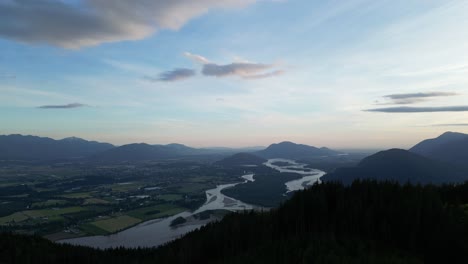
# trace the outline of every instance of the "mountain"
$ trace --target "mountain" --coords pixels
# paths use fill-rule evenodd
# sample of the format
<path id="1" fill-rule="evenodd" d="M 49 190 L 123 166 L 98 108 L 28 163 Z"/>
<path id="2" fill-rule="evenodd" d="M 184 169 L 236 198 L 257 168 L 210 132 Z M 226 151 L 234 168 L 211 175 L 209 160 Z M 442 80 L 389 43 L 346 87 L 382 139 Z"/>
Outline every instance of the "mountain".
<path id="1" fill-rule="evenodd" d="M 192 148 L 181 144 L 173 143 L 165 145 L 152 145 L 144 143 L 134 143 L 116 147 L 111 144 L 85 140 L 77 137 L 70 137 L 59 140 L 45 137 L 19 135 L 16 134 L 12 135 L 0 135 L 0 160 L 11 161 L 15 160 L 28 161 L 76 160 L 86 158 L 87 161 L 104 161 L 108 162 L 137 161 L 187 157 L 206 160 L 212 162 L 221 158 L 240 152 L 245 152 L 256 151 L 260 147 L 234 148 Z"/>
<path id="2" fill-rule="evenodd" d="M 424 140 L 416 145 L 410 149 L 411 152 L 416 153 L 429 158 L 441 161 L 453 163 L 455 164 L 466 165 L 468 164 L 468 135 L 466 134 L 451 132 L 447 132 L 436 138 Z"/>
<path id="3" fill-rule="evenodd" d="M 255 154 L 261 157 L 269 159 L 270 158 L 281 158 L 297 160 L 298 159 L 318 157 L 331 156 L 340 154 L 340 153 L 329 149 L 324 147 L 318 148 L 311 146 L 301 144 L 297 144 L 290 142 L 285 141 L 280 143 L 270 145 L 270 146 L 263 150 L 255 152 Z"/>
<path id="4" fill-rule="evenodd" d="M 231 156 L 225 158 L 215 163 L 216 165 L 233 167 L 234 166 L 238 166 L 255 165 L 259 166 L 260 165 L 267 161 L 267 160 L 250 153 L 238 153 Z"/>
<path id="5" fill-rule="evenodd" d="M 38 160 L 43 161 L 50 160 L 73 159 L 86 157 L 94 154 L 114 148 L 111 144 L 85 140 L 80 138 L 73 137 L 57 140 L 45 137 L 30 136 L 16 135 L 0 135 L 0 160 Z"/>
<path id="6" fill-rule="evenodd" d="M 265 149 L 265 147 L 263 146 L 253 146 L 249 147 L 242 147 L 238 148 L 224 147 L 211 147 L 205 148 L 203 149 L 214 151 L 212 152 L 221 153 L 233 153 L 252 152 L 259 151 Z"/>
<path id="7" fill-rule="evenodd" d="M 363 159 L 356 167 L 344 168 L 340 168 L 322 177 L 321 181 L 340 181 L 344 183 L 349 184 L 356 179 L 368 179 L 396 181 L 402 183 L 408 182 L 425 184 L 430 183 L 437 184 L 455 182 L 460 182 L 468 180 L 468 175 L 467 171 L 455 167 L 442 162 L 435 161 L 408 151 L 399 149 L 390 149 L 392 150 L 382 151 Z"/>
<path id="8" fill-rule="evenodd" d="M 120 146 L 97 154 L 92 157 L 92 161 L 117 162 L 129 161 L 131 162 L 175 158 L 185 156 L 211 154 L 210 150 L 192 148 L 181 144 L 155 145 L 151 145 L 144 143 L 136 143 Z"/>

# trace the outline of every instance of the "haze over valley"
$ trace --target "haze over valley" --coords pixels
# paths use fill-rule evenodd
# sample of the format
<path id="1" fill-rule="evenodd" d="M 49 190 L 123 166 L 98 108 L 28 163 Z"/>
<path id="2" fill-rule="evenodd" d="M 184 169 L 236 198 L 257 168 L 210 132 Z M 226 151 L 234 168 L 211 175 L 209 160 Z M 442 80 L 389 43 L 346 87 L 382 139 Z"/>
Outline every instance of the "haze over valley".
<path id="1" fill-rule="evenodd" d="M 0 0 L 0 263 L 66 263 L 87 264 L 169 263 L 173 264 L 212 263 L 323 264 L 346 263 L 409 263 L 413 264 L 468 263 L 468 1 L 458 0 L 412 0 L 408 1 L 332 0 L 113 0 Z"/>

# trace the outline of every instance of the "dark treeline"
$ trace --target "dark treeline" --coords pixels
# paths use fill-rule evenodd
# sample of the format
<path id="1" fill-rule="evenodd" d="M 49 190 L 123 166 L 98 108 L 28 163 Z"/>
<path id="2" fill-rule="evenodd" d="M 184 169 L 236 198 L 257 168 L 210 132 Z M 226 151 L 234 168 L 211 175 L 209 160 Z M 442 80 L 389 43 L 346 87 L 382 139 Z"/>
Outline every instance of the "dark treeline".
<path id="1" fill-rule="evenodd" d="M 268 207 L 277 207 L 282 202 L 289 198 L 291 193 L 285 194 L 287 190 L 285 183 L 293 180 L 300 179 L 300 175 L 296 173 L 282 173 L 275 171 L 272 169 L 266 173 L 259 169 L 256 169 L 254 177 L 255 181 L 237 185 L 235 187 L 224 189 L 220 192 L 228 196 L 242 201 L 248 203 Z"/>
<path id="2" fill-rule="evenodd" d="M 141 249 L 137 250 L 117 249 L 104 251 L 81 247 L 54 244 L 38 237 L 33 237 L 4 234 L 0 237 L 0 263 L 244 263 L 446 263 L 468 263 L 468 183 L 454 186 L 428 186 L 401 185 L 389 182 L 357 181 L 347 187 L 336 183 L 324 183 L 299 192 L 277 209 L 264 213 L 247 212 L 227 215 L 222 221 L 208 225 L 158 249 Z"/>

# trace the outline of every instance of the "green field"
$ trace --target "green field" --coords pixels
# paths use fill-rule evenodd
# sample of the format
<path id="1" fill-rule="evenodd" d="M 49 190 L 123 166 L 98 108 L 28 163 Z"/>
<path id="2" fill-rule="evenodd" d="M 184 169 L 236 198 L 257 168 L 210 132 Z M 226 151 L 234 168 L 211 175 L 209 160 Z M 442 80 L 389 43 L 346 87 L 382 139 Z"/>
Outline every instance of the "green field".
<path id="1" fill-rule="evenodd" d="M 179 187 L 178 191 L 182 193 L 198 193 L 203 192 L 208 189 L 212 187 L 213 186 L 209 184 L 195 183 L 191 183 L 183 186 Z"/>
<path id="2" fill-rule="evenodd" d="M 18 194 L 20 195 L 16 195 L 8 196 L 8 198 L 24 198 L 29 196 L 29 194 Z"/>
<path id="3" fill-rule="evenodd" d="M 46 207 L 59 206 L 67 204 L 68 202 L 64 200 L 58 200 L 53 199 L 42 202 L 39 202 L 33 203 L 31 207 L 34 208 L 42 207 Z"/>
<path id="4" fill-rule="evenodd" d="M 90 198 L 92 197 L 90 193 L 88 192 L 82 192 L 80 193 L 71 193 L 63 195 L 61 195 L 61 197 L 70 198 L 74 198 L 78 199 L 85 198 Z"/>
<path id="5" fill-rule="evenodd" d="M 29 210 L 18 212 L 8 216 L 0 218 L 0 225 L 3 225 L 14 220 L 15 222 L 19 222 L 24 221 L 28 219 L 34 219 L 43 217 L 50 221 L 56 221 L 64 219 L 61 216 L 66 214 L 80 212 L 86 210 L 81 207 L 66 207 L 64 208 L 55 208 L 49 209 L 33 210 Z"/>
<path id="6" fill-rule="evenodd" d="M 169 202 L 174 201 L 182 200 L 183 198 L 183 196 L 179 194 L 166 194 L 158 196 L 159 199 Z"/>
<path id="7" fill-rule="evenodd" d="M 8 216 L 2 217 L 0 219 L 0 225 L 4 225 L 8 223 L 13 221 L 16 222 L 20 222 L 25 220 L 29 217 L 21 212 L 17 212 L 13 214 Z"/>
<path id="8" fill-rule="evenodd" d="M 60 216 L 66 214 L 79 212 L 85 210 L 84 208 L 75 206 L 75 207 L 55 208 L 50 209 L 34 210 L 23 211 L 24 214 L 32 218 L 43 217 L 49 217 Z"/>
<path id="9" fill-rule="evenodd" d="M 156 205 L 154 206 L 141 208 L 127 212 L 128 215 L 144 220 L 147 220 L 156 218 L 160 218 L 174 215 L 184 211 L 188 209 L 171 204 L 159 204 L 161 205 Z"/>
<path id="10" fill-rule="evenodd" d="M 125 192 L 137 190 L 143 187 L 144 185 L 141 183 L 131 183 L 129 184 L 114 184 L 110 186 L 113 192 Z"/>
<path id="11" fill-rule="evenodd" d="M 68 229 L 67 233 L 76 236 L 87 234 L 91 235 L 108 234 L 143 221 L 171 216 L 190 209 L 194 209 L 205 201 L 204 191 L 214 187 L 220 183 L 238 181 L 238 169 L 224 169 L 207 165 L 198 161 L 187 161 L 171 160 L 169 161 L 146 162 L 135 164 L 106 164 L 56 163 L 46 164 L 16 163 L 0 165 L 0 224 L 2 230 L 35 233 L 41 235 L 58 234 Z"/>
<path id="12" fill-rule="evenodd" d="M 198 183 L 209 182 L 214 180 L 217 179 L 211 176 L 198 176 L 190 178 L 190 182 Z"/>
<path id="13" fill-rule="evenodd" d="M 96 226 L 91 223 L 84 223 L 79 226 L 79 229 L 84 233 L 88 235 L 105 235 L 109 234 L 108 232 Z"/>
<path id="14" fill-rule="evenodd" d="M 101 220 L 96 221 L 91 223 L 90 224 L 95 226 L 109 233 L 113 233 L 118 231 L 129 227 L 141 222 L 141 220 L 127 215 L 123 215 L 117 217 Z"/>
<path id="15" fill-rule="evenodd" d="M 84 205 L 99 204 L 107 204 L 110 202 L 102 199 L 94 198 L 89 198 L 84 201 Z"/>

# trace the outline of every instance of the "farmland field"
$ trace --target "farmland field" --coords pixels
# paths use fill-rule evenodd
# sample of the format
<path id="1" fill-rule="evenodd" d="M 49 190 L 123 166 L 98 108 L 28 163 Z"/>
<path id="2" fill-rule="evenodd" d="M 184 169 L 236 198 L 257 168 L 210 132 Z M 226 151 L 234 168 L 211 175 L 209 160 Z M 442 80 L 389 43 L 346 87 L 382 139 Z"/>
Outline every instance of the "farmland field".
<path id="1" fill-rule="evenodd" d="M 110 233 L 113 233 L 118 231 L 129 227 L 141 222 L 141 220 L 127 215 L 124 215 L 120 216 L 103 220 L 99 220 L 94 222 L 89 223 L 95 226 Z"/>

